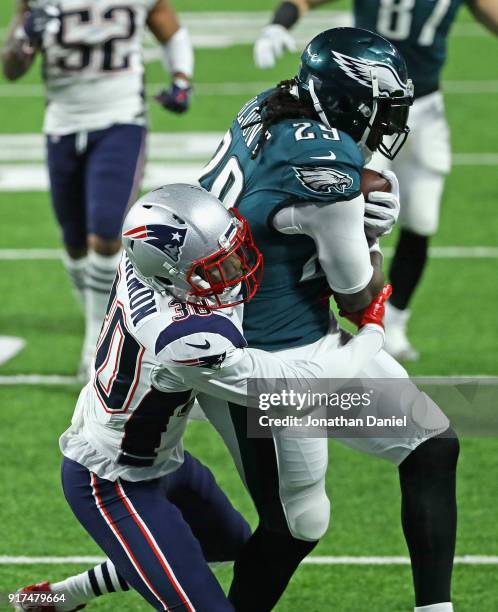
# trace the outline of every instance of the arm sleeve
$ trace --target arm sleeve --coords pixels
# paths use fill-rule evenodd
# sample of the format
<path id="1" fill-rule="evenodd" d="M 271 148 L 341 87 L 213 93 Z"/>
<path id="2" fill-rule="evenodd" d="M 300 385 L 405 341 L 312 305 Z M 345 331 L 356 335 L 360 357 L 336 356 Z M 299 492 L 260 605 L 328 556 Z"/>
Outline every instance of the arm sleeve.
<path id="1" fill-rule="evenodd" d="M 190 388 L 230 402 L 252 407 L 259 407 L 259 394 L 272 388 L 271 381 L 275 379 L 284 380 L 293 380 L 293 388 L 308 391 L 312 380 L 327 378 L 347 379 L 354 378 L 377 353 L 383 346 L 384 336 L 382 328 L 376 325 L 367 325 L 344 346 L 331 350 L 329 345 L 325 342 L 317 348 L 312 360 L 283 359 L 279 355 L 256 349 L 236 349 L 220 369 L 181 367 L 170 367 L 156 370 L 152 377 L 153 385 L 160 390 L 169 391 L 181 381 L 185 388 Z"/>
<path id="2" fill-rule="evenodd" d="M 360 195 L 353 199 L 326 204 L 315 202 L 300 203 L 282 209 L 273 217 L 273 225 L 276 230 L 285 234 L 304 234 L 310 236 L 316 244 L 319 261 L 332 290 L 342 294 L 353 294 L 365 288 L 372 278 L 373 270 L 370 260 L 369 249 L 364 230 L 364 197 Z"/>

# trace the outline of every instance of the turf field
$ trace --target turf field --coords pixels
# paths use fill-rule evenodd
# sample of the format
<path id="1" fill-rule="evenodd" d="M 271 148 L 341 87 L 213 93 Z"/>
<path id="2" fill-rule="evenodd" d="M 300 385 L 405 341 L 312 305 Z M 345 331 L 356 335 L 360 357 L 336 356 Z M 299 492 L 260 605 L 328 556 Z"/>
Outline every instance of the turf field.
<path id="1" fill-rule="evenodd" d="M 88 566 L 68 559 L 47 566 L 48 558 L 101 555 L 71 514 L 60 491 L 58 437 L 69 421 L 79 388 L 73 384 L 47 384 L 47 375 L 72 376 L 77 369 L 83 322 L 58 257 L 59 239 L 46 192 L 40 131 L 44 104 L 36 68 L 16 85 L 0 82 L 0 236 L 0 334 L 24 337 L 27 347 L 16 357 L 0 367 L 0 455 L 2 494 L 0 509 L 0 593 L 40 579 L 59 579 Z M 498 44 L 462 11 L 451 40 L 444 84 L 455 157 L 444 198 L 441 229 L 433 244 L 436 248 L 413 306 L 412 338 L 423 357 L 407 369 L 416 376 L 498 376 L 496 304 L 498 300 L 498 217 L 496 210 L 498 147 L 496 140 L 496 107 L 498 99 Z M 407 554 L 399 523 L 399 498 L 396 469 L 332 443 L 328 485 L 334 508 L 330 531 L 313 553 L 322 564 L 303 564 L 277 608 L 281 612 L 335 610 L 341 612 L 407 612 L 413 605 L 410 570 L 403 560 Z M 179 0 L 175 3 L 200 37 L 212 22 L 227 46 L 205 45 L 197 51 L 196 94 L 190 114 L 177 118 L 151 105 L 151 125 L 154 133 L 174 133 L 188 144 L 189 153 L 178 156 L 179 147 L 168 146 L 168 136 L 158 136 L 147 175 L 147 186 L 189 176 L 210 156 L 199 132 L 224 133 L 233 114 L 252 93 L 295 72 L 298 56 L 288 56 L 273 70 L 262 72 L 253 67 L 251 46 L 235 42 L 250 40 L 247 33 L 263 20 L 261 14 L 235 16 L 227 11 L 265 11 L 270 3 L 265 0 L 207 0 L 196 2 Z M 455 568 L 454 597 L 458 612 L 496 612 L 498 608 L 498 530 L 496 523 L 498 440 L 492 437 L 476 439 L 463 437 L 458 491 L 460 507 L 457 555 L 474 557 Z M 207 424 L 197 423 L 190 426 L 185 446 L 209 465 L 238 507 L 254 522 L 255 514 L 223 447 Z M 88 608 L 104 611 L 148 609 L 134 593 L 103 597 Z M 146 65 L 151 93 L 166 79 L 157 60 Z M 12 1 L 0 3 L 0 28 L 4 28 L 10 16 Z M 230 568 L 218 572 L 225 586 L 230 582 Z M 223 15 L 195 15 L 195 11 L 227 13 Z M 23 378 L 19 375 L 37 375 L 39 379 Z M 340 2 L 337 9 L 345 10 L 348 4 Z"/>

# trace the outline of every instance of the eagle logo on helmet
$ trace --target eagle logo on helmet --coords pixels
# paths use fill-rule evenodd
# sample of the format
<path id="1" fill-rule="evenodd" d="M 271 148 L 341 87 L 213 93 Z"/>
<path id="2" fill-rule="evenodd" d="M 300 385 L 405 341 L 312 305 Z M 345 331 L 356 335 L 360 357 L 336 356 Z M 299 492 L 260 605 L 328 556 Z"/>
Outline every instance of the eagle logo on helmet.
<path id="1" fill-rule="evenodd" d="M 178 263 L 185 240 L 188 229 L 179 227 L 162 224 L 155 224 L 151 225 L 145 225 L 131 229 L 124 233 L 123 236 L 135 240 L 140 240 L 145 242 L 158 250 L 165 255 L 174 263 Z"/>
<path id="2" fill-rule="evenodd" d="M 304 187 L 311 191 L 321 194 L 331 193 L 334 191 L 344 194 L 346 190 L 350 188 L 353 184 L 353 180 L 349 175 L 327 167 L 311 166 L 303 166 L 299 167 L 294 167 L 295 174 Z"/>
<path id="3" fill-rule="evenodd" d="M 378 79 L 380 91 L 389 93 L 401 89 L 404 93 L 407 89 L 407 85 L 400 80 L 399 76 L 394 68 L 388 64 L 381 62 L 375 62 L 351 57 L 336 51 L 331 51 L 335 60 L 342 70 L 351 78 L 367 87 L 372 88 L 372 70 L 375 70 Z"/>

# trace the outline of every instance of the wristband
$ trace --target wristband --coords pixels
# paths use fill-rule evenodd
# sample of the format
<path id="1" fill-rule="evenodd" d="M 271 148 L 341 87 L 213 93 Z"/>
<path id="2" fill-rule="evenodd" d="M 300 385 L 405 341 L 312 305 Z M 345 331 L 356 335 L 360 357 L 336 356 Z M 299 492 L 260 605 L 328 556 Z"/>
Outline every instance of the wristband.
<path id="1" fill-rule="evenodd" d="M 274 15 L 273 19 L 272 24 L 279 25 L 283 26 L 284 28 L 289 29 L 298 21 L 299 17 L 299 10 L 295 3 L 288 1 L 284 1 L 278 8 Z"/>
<path id="2" fill-rule="evenodd" d="M 162 45 L 163 55 L 163 63 L 170 74 L 181 73 L 185 74 L 188 78 L 192 77 L 194 69 L 194 56 L 188 30 L 182 27 L 175 32 L 167 42 Z"/>

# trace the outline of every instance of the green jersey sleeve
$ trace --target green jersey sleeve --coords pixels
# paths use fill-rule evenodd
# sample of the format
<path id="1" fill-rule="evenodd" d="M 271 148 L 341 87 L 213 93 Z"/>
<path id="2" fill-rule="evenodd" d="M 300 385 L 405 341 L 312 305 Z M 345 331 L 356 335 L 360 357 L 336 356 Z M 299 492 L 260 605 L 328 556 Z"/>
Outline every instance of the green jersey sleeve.
<path id="1" fill-rule="evenodd" d="M 361 176 L 364 163 L 364 159 L 357 145 L 348 135 L 333 129 L 329 129 L 317 122 L 294 121 L 290 120 L 285 122 L 281 129 L 285 130 L 285 136 L 278 138 L 288 151 L 287 162 L 283 169 L 282 183 L 291 197 L 307 201 L 333 202 L 351 199 L 359 195 Z"/>

